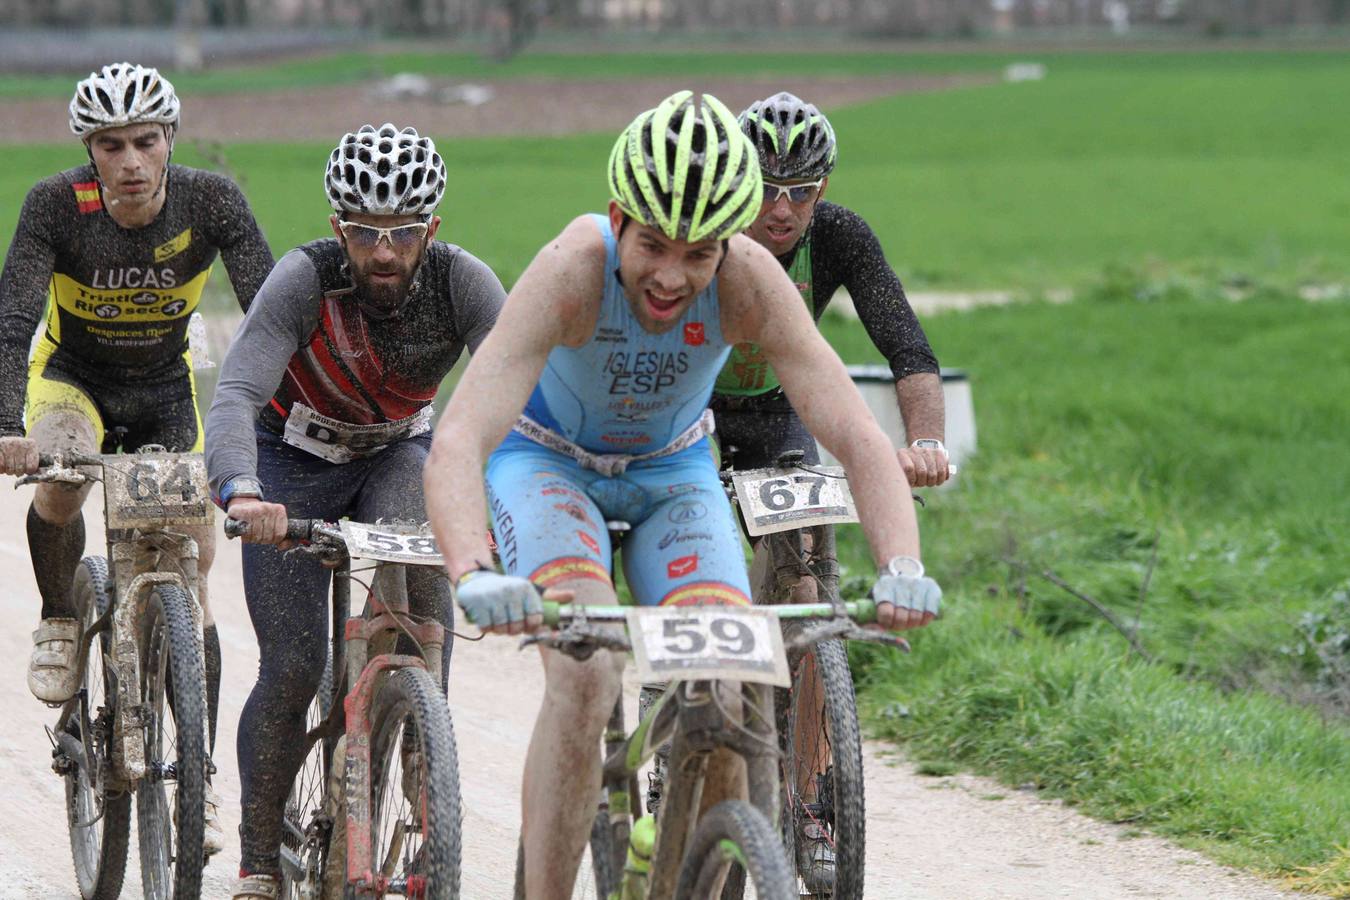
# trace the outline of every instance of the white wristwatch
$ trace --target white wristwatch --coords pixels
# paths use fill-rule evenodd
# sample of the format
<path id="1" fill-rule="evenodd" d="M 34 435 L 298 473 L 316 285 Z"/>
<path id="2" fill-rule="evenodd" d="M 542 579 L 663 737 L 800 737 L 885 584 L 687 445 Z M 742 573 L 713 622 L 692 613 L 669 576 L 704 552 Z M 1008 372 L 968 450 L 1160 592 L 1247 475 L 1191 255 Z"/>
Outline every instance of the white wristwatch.
<path id="1" fill-rule="evenodd" d="M 906 576 L 917 578 L 922 577 L 925 571 L 922 562 L 916 558 L 908 556 L 895 556 L 879 569 L 879 575 Z"/>
<path id="2" fill-rule="evenodd" d="M 941 451 L 945 454 L 948 452 L 941 440 L 933 438 L 921 438 L 912 442 L 910 447 L 914 449 L 928 449 Z"/>

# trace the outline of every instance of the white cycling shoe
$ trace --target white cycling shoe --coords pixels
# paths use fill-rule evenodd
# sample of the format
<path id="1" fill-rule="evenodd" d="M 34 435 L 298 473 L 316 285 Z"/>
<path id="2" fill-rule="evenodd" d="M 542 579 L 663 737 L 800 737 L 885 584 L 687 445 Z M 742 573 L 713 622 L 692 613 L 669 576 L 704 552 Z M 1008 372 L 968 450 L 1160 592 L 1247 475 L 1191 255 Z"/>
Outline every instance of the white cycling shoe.
<path id="1" fill-rule="evenodd" d="M 250 875 L 242 876 L 235 882 L 231 896 L 232 900 L 280 900 L 281 885 L 276 877 L 269 875 Z"/>
<path id="2" fill-rule="evenodd" d="M 211 856 L 222 851 L 225 846 L 225 835 L 220 823 L 220 813 L 219 809 L 222 803 L 222 798 L 207 784 L 205 791 L 203 849 L 206 856 Z"/>
<path id="3" fill-rule="evenodd" d="M 220 823 L 219 807 L 223 804 L 221 798 L 208 783 L 205 787 L 203 818 L 203 851 L 205 856 L 209 857 L 222 851 L 225 845 L 225 836 Z M 178 825 L 177 795 L 175 795 L 174 817 L 173 815 L 175 831 Z"/>
<path id="4" fill-rule="evenodd" d="M 76 667 L 81 630 L 79 620 L 74 618 L 54 617 L 42 620 L 37 630 L 32 633 L 34 645 L 29 665 L 27 679 L 30 690 L 37 699 L 50 704 L 64 703 L 74 696 L 79 687 L 79 673 Z"/>

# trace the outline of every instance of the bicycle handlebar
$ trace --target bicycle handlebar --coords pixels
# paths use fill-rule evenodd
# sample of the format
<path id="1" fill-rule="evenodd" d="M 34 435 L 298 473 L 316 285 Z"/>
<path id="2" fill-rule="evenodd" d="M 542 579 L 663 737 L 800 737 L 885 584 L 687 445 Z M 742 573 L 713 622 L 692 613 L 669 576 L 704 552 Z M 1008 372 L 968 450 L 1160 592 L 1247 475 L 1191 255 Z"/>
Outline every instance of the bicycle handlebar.
<path id="1" fill-rule="evenodd" d="M 543 601 L 543 624 L 554 628 L 570 623 L 578 610 L 584 610 L 585 619 L 593 621 L 624 621 L 632 607 L 619 605 L 593 606 L 589 605 L 582 607 L 550 601 Z M 778 618 L 798 619 L 815 618 L 827 619 L 834 617 L 837 608 L 828 603 L 764 605 L 754 608 L 772 610 Z M 849 617 L 862 626 L 876 622 L 876 602 L 869 599 L 845 602 L 843 606 Z"/>
<path id="2" fill-rule="evenodd" d="M 320 527 L 329 524 L 320 519 L 287 519 L 286 540 L 307 541 L 313 540 L 316 534 L 321 534 Z M 226 536 L 231 539 L 244 536 L 248 531 L 248 524 L 243 521 L 226 516 L 224 527 Z"/>

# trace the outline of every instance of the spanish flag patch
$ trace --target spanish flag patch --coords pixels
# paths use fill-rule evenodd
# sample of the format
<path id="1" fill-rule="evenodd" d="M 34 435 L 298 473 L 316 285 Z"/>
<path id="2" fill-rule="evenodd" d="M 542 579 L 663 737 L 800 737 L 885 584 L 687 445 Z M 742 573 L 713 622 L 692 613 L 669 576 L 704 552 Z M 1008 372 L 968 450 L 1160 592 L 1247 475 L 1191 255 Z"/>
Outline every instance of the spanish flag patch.
<path id="1" fill-rule="evenodd" d="M 724 583 L 705 581 L 687 584 L 676 588 L 661 599 L 659 606 L 747 605 L 751 605 L 749 598 L 737 589 Z"/>
<path id="2" fill-rule="evenodd" d="M 72 187 L 77 200 L 78 210 L 82 215 L 103 210 L 98 182 L 73 183 Z"/>
<path id="3" fill-rule="evenodd" d="M 547 562 L 536 569 L 529 577 L 530 581 L 544 587 L 550 587 L 562 581 L 578 579 L 589 579 L 610 582 L 609 570 L 597 561 L 582 557 L 562 557 Z"/>

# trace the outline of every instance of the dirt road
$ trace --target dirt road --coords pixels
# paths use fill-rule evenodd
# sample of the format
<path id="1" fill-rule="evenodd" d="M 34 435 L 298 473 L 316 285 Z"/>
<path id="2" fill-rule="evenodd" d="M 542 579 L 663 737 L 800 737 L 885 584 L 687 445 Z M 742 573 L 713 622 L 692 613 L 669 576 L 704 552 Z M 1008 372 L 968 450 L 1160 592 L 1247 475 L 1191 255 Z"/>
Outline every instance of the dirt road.
<path id="1" fill-rule="evenodd" d="M 868 898 L 954 900 L 969 898 L 1141 898 L 1255 900 L 1308 896 L 1287 894 L 1153 838 L 1128 838 L 1123 829 L 1091 821 L 1053 802 L 968 776 L 934 779 L 915 775 L 905 763 L 889 763 L 884 746 L 867 746 Z M 53 715 L 27 693 L 24 674 L 38 603 L 23 530 L 29 490 L 11 491 L 12 479 L 0 477 L 0 575 L 7 586 L 0 603 L 0 708 L 5 711 L 0 746 L 0 898 L 75 899 L 65 823 L 62 783 L 49 769 L 50 749 L 42 727 Z M 520 768 L 542 685 L 537 661 L 505 638 L 457 645 L 452 666 L 450 701 L 459 746 L 465 810 L 463 895 L 470 900 L 509 899 L 517 832 Z M 234 755 L 236 722 L 256 668 L 256 649 L 242 599 L 238 545 L 223 541 L 211 582 L 224 654 L 217 788 L 226 800 L 225 827 L 232 844 L 209 868 L 204 897 L 225 898 L 238 861 L 238 773 Z M 101 503 L 95 495 L 86 511 L 91 535 L 88 552 L 100 552 Z M 135 859 L 130 862 L 124 897 L 140 895 Z"/>

